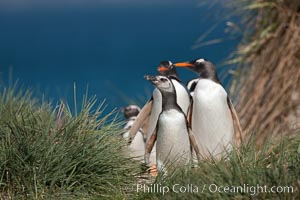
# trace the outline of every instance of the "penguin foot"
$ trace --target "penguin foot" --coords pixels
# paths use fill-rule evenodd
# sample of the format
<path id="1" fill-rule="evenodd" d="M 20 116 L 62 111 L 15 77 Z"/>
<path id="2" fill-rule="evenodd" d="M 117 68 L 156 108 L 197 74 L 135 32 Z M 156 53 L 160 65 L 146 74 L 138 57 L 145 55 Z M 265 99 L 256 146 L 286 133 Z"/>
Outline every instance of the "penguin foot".
<path id="1" fill-rule="evenodd" d="M 149 171 L 149 175 L 152 177 L 157 177 L 158 175 L 158 171 L 156 165 L 152 165 L 148 170 Z"/>

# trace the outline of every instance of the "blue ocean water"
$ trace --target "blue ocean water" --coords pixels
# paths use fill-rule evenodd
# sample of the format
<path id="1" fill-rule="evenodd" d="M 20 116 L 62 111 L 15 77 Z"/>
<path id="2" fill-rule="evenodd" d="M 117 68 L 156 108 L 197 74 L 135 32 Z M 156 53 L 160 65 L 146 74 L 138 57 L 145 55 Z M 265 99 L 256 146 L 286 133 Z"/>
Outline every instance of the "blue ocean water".
<path id="1" fill-rule="evenodd" d="M 98 4 L 94 5 L 82 4 L 75 6 L 66 6 L 56 7 L 38 6 L 28 9 L 0 9 L 0 71 L 3 82 L 19 80 L 19 84 L 34 90 L 37 97 L 45 96 L 46 98 L 56 102 L 60 99 L 68 100 L 71 106 L 73 105 L 73 85 L 76 81 L 77 95 L 80 100 L 88 85 L 89 95 L 96 95 L 99 100 L 106 99 L 110 109 L 126 106 L 129 102 L 136 101 L 141 104 L 149 98 L 153 86 L 143 79 L 144 74 L 156 74 L 156 68 L 161 60 L 182 61 L 203 57 L 210 60 L 219 65 L 234 49 L 238 40 L 225 41 L 219 44 L 193 49 L 192 47 L 200 36 L 217 23 L 220 24 L 208 36 L 205 40 L 227 37 L 224 31 L 226 27 L 224 21 L 211 14 L 212 10 L 205 7 L 198 7 L 194 1 L 187 1 L 182 3 L 170 4 Z M 184 83 L 196 75 L 180 68 L 179 73 Z M 13 78 L 8 78 L 11 73 Z"/>

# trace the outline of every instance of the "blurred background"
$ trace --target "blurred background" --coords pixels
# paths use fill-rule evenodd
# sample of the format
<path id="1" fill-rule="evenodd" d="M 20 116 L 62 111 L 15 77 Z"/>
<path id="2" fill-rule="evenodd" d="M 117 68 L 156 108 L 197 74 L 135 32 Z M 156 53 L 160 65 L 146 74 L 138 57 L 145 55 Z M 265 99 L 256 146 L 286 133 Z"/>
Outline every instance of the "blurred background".
<path id="1" fill-rule="evenodd" d="M 73 85 L 76 81 L 76 88 L 79 101 L 88 88 L 90 96 L 96 94 L 99 100 L 106 99 L 110 110 L 116 107 L 122 107 L 129 103 L 136 102 L 142 104 L 150 97 L 153 86 L 143 79 L 144 74 L 156 74 L 156 68 L 161 60 L 170 60 L 174 62 L 203 58 L 207 58 L 218 66 L 218 70 L 225 86 L 228 82 L 228 77 L 222 76 L 222 71 L 228 71 L 226 67 L 221 67 L 226 59 L 235 49 L 240 39 L 226 33 L 226 10 L 221 3 L 207 4 L 200 4 L 201 1 L 189 0 L 184 1 L 174 0 L 161 1 L 157 0 L 148 1 L 144 0 L 54 0 L 50 1 L 32 0 L 25 1 L 11 0 L 9 1 L 0 1 L 0 65 L 1 81 L 5 84 L 14 83 L 17 79 L 19 84 L 32 89 L 37 97 L 51 100 L 55 103 L 61 99 L 67 100 L 72 108 L 73 102 Z M 179 74 L 184 83 L 196 76 L 192 72 L 179 69 Z M 229 17 L 230 20 L 236 20 Z"/>
<path id="2" fill-rule="evenodd" d="M 259 133 L 258 141 L 262 142 L 269 135 L 291 134 L 300 127 L 300 68 L 300 4 L 299 0 L 216 0 L 208 1 L 188 0 L 184 1 L 176 0 L 153 1 L 139 0 L 31 0 L 24 1 L 16 0 L 2 1 L 0 3 L 0 85 L 11 85 L 18 80 L 18 86 L 31 89 L 37 99 L 51 100 L 55 105 L 60 100 L 66 100 L 72 109 L 74 106 L 74 83 L 76 83 L 77 102 L 78 106 L 88 87 L 89 96 L 95 95 L 99 101 L 106 99 L 107 111 L 125 106 L 130 103 L 138 103 L 141 107 L 151 95 L 153 86 L 142 78 L 146 74 L 155 74 L 159 61 L 168 60 L 175 62 L 203 58 L 210 60 L 216 65 L 220 78 L 235 104 L 245 135 L 249 136 L 253 133 Z M 188 70 L 178 69 L 180 77 L 184 83 L 197 76 Z"/>

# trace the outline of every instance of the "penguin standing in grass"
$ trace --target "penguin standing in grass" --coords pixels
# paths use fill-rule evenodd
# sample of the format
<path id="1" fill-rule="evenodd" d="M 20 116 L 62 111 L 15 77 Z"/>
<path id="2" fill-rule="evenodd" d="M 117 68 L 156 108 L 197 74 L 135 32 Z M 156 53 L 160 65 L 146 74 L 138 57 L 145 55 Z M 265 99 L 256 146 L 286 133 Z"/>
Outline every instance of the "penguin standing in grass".
<path id="1" fill-rule="evenodd" d="M 150 153 L 154 145 L 155 141 L 157 141 L 156 148 L 156 159 L 157 167 L 158 171 L 165 171 L 170 165 L 173 167 L 179 166 L 183 166 L 187 164 L 191 161 L 191 156 L 192 148 L 194 149 L 199 159 L 200 157 L 200 151 L 193 134 L 187 123 L 186 116 L 185 114 L 177 102 L 177 98 L 175 86 L 170 78 L 163 76 L 145 76 L 145 79 L 149 81 L 161 92 L 162 98 L 162 108 L 157 121 L 154 132 L 149 139 L 146 144 L 145 160 L 147 164 L 149 160 Z"/>
<path id="2" fill-rule="evenodd" d="M 145 150 L 145 138 L 144 131 L 141 127 L 128 147 L 128 150 L 127 148 L 126 153 L 127 155 L 143 162 L 144 158 Z M 129 131 L 131 127 L 134 123 L 140 111 L 140 109 L 138 106 L 134 105 L 130 105 L 122 109 L 122 111 L 125 117 L 127 122 L 125 126 L 124 125 L 124 130 L 127 131 L 123 134 L 123 138 L 126 140 L 130 139 L 129 138 Z"/>
<path id="3" fill-rule="evenodd" d="M 215 69 L 212 63 L 204 59 L 199 59 L 189 62 L 184 62 L 173 64 L 177 67 L 184 67 L 196 72 L 199 76 L 197 80 L 193 80 L 188 87 L 192 89 L 191 93 L 192 97 L 192 103 L 190 108 L 189 117 L 192 129 L 195 134 L 196 139 L 201 148 L 205 150 L 204 154 L 209 157 L 211 155 L 216 157 L 221 156 L 223 152 L 232 148 L 232 144 L 239 146 L 242 142 L 242 133 L 238 117 L 234 108 L 225 90 L 222 86 L 220 82 Z"/>
<path id="4" fill-rule="evenodd" d="M 137 118 L 135 122 L 130 130 L 130 138 L 134 138 L 138 130 L 146 123 L 148 127 L 148 130 L 146 134 L 146 143 L 150 138 L 153 133 L 154 133 L 158 118 L 161 112 L 162 108 L 162 98 L 161 93 L 158 89 L 154 89 L 153 94 L 151 98 L 145 105 L 142 109 Z M 177 94 L 177 102 L 185 114 L 187 114 L 188 109 L 190 102 L 189 96 L 185 87 L 181 84 L 177 74 L 176 67 L 169 61 L 162 61 L 157 69 L 159 75 L 168 76 L 170 77 L 170 79 L 174 86 Z M 150 165 L 152 166 L 156 164 L 155 152 L 156 148 L 154 143 L 154 147 L 150 159 Z"/>

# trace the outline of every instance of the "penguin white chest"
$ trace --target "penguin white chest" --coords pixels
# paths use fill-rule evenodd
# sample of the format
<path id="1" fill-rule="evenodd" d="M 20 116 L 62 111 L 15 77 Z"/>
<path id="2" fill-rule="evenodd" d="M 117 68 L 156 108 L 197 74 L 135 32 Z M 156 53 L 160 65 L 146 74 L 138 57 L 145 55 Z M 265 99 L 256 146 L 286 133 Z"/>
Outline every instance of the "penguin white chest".
<path id="1" fill-rule="evenodd" d="M 227 94 L 224 88 L 219 84 L 207 79 L 200 79 L 195 89 L 193 98 L 194 104 L 193 108 L 192 125 L 192 129 L 195 133 L 198 144 L 202 146 L 205 149 L 209 151 L 212 155 L 216 155 L 222 152 L 225 148 L 229 148 L 232 141 L 234 130 L 232 117 L 227 103 Z"/>
<path id="2" fill-rule="evenodd" d="M 156 150 L 158 170 L 162 168 L 169 162 L 174 162 L 180 165 L 185 165 L 190 159 L 191 154 L 190 149 L 190 144 L 188 136 L 188 132 L 185 118 L 184 114 L 174 109 L 162 112 L 159 118 L 158 124 L 157 139 Z"/>

